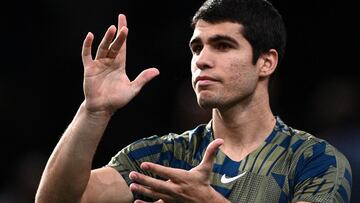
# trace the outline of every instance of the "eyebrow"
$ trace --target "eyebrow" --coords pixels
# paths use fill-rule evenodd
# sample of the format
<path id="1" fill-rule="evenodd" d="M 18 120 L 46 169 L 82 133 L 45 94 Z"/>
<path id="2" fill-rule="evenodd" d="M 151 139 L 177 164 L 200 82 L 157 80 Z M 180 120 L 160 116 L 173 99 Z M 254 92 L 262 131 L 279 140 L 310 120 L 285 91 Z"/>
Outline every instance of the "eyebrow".
<path id="1" fill-rule="evenodd" d="M 209 43 L 213 43 L 221 41 L 226 41 L 231 43 L 232 44 L 237 46 L 238 44 L 238 43 L 234 38 L 227 35 L 222 35 L 216 34 L 218 35 L 211 36 L 208 40 Z M 195 37 L 194 39 L 190 40 L 189 44 L 190 48 L 193 44 L 200 43 L 203 41 L 198 37 Z"/>

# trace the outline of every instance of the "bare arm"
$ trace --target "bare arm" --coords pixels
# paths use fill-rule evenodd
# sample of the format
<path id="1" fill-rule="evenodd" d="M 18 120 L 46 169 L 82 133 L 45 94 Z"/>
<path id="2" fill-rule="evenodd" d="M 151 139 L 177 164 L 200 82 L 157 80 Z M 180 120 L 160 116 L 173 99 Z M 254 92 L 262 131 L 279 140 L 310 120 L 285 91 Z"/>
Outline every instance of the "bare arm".
<path id="1" fill-rule="evenodd" d="M 105 191 L 111 189 L 105 187 L 114 185 L 119 186 L 123 178 L 113 178 L 113 180 L 117 180 L 118 183 L 108 184 L 110 185 L 101 184 L 101 176 L 106 177 L 110 170 L 98 169 L 103 171 L 100 173 L 97 171 L 91 172 L 92 160 L 97 146 L 105 128 L 110 116 L 98 116 L 87 113 L 83 103 L 72 122 L 55 148 L 48 162 L 42 177 L 39 187 L 36 200 L 39 202 L 79 202 L 83 194 L 87 187 L 91 188 L 93 194 L 95 190 L 101 189 Z M 131 201 L 131 195 L 126 195 L 129 201 Z M 107 198 L 111 199 L 116 197 L 106 196 L 104 200 Z M 129 192 L 122 190 L 125 194 Z M 84 199 L 89 199 L 85 195 Z"/>
<path id="2" fill-rule="evenodd" d="M 131 193 L 127 184 L 118 171 L 113 168 L 109 167 L 104 167 L 102 168 L 93 170 L 91 173 L 90 179 L 83 196 L 81 202 L 92 202 L 96 203 L 101 202 L 115 202 L 119 203 L 126 202 L 133 202 L 133 198 Z"/>
<path id="3" fill-rule="evenodd" d="M 128 31 L 126 23 L 126 17 L 123 15 L 119 15 L 119 20 L 118 29 L 114 26 L 110 26 L 104 36 L 98 48 L 95 59 L 91 57 L 91 48 L 94 36 L 89 32 L 84 41 L 82 53 L 82 58 L 84 66 L 84 89 L 85 99 L 73 120 L 61 138 L 50 157 L 43 173 L 36 196 L 36 202 L 85 202 L 89 201 L 100 202 L 113 202 L 118 201 L 127 202 L 132 201 L 132 196 L 129 189 L 121 176 L 113 169 L 107 167 L 91 171 L 92 162 L 96 149 L 112 115 L 116 110 L 123 107 L 136 95 L 144 85 L 159 73 L 157 69 L 153 68 L 145 70 L 134 80 L 130 81 L 125 72 L 126 44 L 126 39 Z"/>

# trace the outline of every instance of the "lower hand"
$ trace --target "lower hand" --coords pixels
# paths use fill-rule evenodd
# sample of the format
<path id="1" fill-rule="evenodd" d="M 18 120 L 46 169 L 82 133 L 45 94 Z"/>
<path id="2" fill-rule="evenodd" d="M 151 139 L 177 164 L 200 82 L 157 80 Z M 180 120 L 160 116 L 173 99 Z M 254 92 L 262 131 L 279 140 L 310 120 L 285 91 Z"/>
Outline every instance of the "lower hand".
<path id="1" fill-rule="evenodd" d="M 168 181 L 155 179 L 137 172 L 131 172 L 129 176 L 132 181 L 137 182 L 131 184 L 130 187 L 131 191 L 145 195 L 154 199 L 158 199 L 157 203 L 182 202 L 228 202 L 223 196 L 212 188 L 210 184 L 210 179 L 214 157 L 217 149 L 223 144 L 223 139 L 217 139 L 210 143 L 205 152 L 204 158 L 200 164 L 189 171 L 181 169 L 172 168 L 148 162 L 142 163 L 140 167 L 144 170 L 149 171 L 162 177 Z M 136 200 L 135 203 L 144 203 L 144 201 Z"/>

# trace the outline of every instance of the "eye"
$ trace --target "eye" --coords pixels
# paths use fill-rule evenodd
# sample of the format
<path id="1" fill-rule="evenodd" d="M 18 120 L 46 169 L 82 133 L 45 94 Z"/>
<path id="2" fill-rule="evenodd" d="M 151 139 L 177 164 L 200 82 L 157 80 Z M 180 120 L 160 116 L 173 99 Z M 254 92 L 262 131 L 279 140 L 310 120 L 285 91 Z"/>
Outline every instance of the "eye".
<path id="1" fill-rule="evenodd" d="M 204 47 L 200 44 L 194 44 L 191 46 L 191 50 L 193 54 L 199 55 L 201 51 L 203 48 Z"/>
<path id="2" fill-rule="evenodd" d="M 215 48 L 218 50 L 222 51 L 226 51 L 230 49 L 231 48 L 233 47 L 228 43 L 224 42 L 220 42 L 216 44 L 215 43 Z"/>

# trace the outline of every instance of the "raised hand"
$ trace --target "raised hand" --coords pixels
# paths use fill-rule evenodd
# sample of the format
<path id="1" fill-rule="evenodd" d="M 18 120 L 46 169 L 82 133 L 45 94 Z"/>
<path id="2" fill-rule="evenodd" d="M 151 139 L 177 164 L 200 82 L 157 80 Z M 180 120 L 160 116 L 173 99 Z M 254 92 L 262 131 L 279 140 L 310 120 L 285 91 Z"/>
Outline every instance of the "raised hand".
<path id="1" fill-rule="evenodd" d="M 137 172 L 131 172 L 129 176 L 135 183 L 131 184 L 130 188 L 132 192 L 136 192 L 155 199 L 160 199 L 155 203 L 184 202 L 215 202 L 219 203 L 228 201 L 212 188 L 210 184 L 210 178 L 212 170 L 213 161 L 216 151 L 223 143 L 223 139 L 216 139 L 208 145 L 203 159 L 200 164 L 189 171 L 167 167 L 152 163 L 146 162 L 142 163 L 140 167 L 144 170 L 146 170 L 156 174 L 168 180 L 165 181 L 152 178 Z M 136 200 L 135 203 L 144 203 L 144 201 Z"/>
<path id="2" fill-rule="evenodd" d="M 112 113 L 124 106 L 134 97 L 138 94 L 141 89 L 146 83 L 159 74 L 159 71 L 155 68 L 150 68 L 143 71 L 137 76 L 135 80 L 131 81 L 126 74 L 125 68 L 126 58 L 126 40 L 128 33 L 126 15 L 120 14 L 118 18 L 118 29 L 113 25 L 110 26 L 106 32 L 97 50 L 95 59 L 93 59 L 91 52 L 92 43 L 94 38 L 93 34 L 89 32 L 84 41 L 82 51 L 82 59 L 84 67 L 84 84 L 85 106 L 88 111 L 95 112 L 105 112 Z"/>

